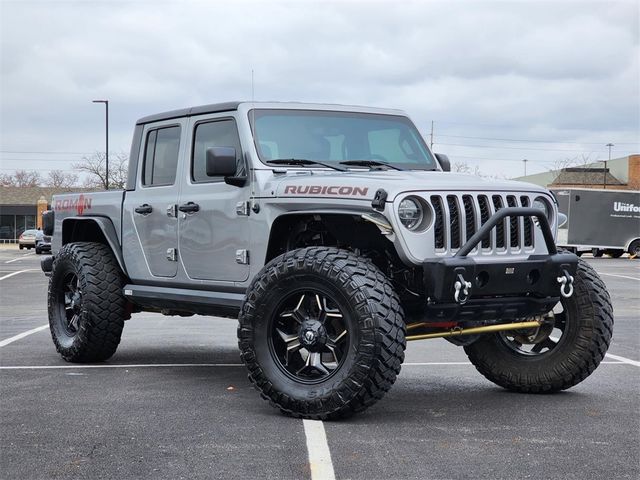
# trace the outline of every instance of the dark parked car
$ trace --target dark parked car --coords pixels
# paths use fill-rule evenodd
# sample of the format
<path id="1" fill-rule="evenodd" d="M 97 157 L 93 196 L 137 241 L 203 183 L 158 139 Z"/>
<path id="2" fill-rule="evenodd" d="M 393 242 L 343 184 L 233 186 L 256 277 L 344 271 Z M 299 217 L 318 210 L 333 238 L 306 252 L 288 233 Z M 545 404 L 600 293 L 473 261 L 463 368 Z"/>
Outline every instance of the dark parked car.
<path id="1" fill-rule="evenodd" d="M 45 252 L 51 252 L 51 236 L 45 235 L 42 231 L 38 230 L 36 234 L 35 253 L 37 254 L 41 254 Z"/>

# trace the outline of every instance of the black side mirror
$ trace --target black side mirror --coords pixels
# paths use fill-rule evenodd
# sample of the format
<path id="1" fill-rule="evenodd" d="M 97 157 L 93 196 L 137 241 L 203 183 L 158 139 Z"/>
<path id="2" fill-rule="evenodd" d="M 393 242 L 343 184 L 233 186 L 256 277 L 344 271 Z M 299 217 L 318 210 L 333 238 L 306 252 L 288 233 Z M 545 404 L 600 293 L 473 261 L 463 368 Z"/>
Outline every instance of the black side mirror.
<path id="1" fill-rule="evenodd" d="M 235 175 L 237 167 L 235 148 L 229 147 L 213 147 L 206 150 L 206 175 L 212 177 L 223 177 Z"/>
<path id="2" fill-rule="evenodd" d="M 43 228 L 42 230 L 45 235 L 49 236 L 53 235 L 54 231 L 54 210 L 48 210 L 42 213 L 42 222 Z"/>
<path id="3" fill-rule="evenodd" d="M 450 172 L 451 168 L 451 164 L 449 159 L 447 155 L 443 154 L 436 153 L 435 155 L 443 171 L 448 172 Z"/>
<path id="4" fill-rule="evenodd" d="M 237 186 L 244 186 L 246 182 L 246 176 L 236 176 L 237 169 L 236 150 L 232 147 L 211 147 L 206 150 L 206 174 L 210 177 L 223 177 L 226 183 Z"/>

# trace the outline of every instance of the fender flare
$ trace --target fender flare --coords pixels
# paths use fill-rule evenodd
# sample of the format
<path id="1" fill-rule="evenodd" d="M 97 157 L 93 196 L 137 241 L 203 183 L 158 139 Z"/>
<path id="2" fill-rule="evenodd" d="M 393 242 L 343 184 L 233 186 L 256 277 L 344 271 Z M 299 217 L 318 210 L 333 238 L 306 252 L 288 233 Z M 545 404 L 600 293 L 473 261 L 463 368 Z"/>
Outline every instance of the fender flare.
<path id="1" fill-rule="evenodd" d="M 80 223 L 84 224 L 93 223 L 99 228 L 107 244 L 113 253 L 123 273 L 128 276 L 124 261 L 118 236 L 112 221 L 108 217 L 93 216 L 89 217 L 87 216 L 77 217 L 79 216 L 65 218 L 62 222 L 62 245 L 76 241 L 69 232 L 70 230 L 69 224 L 73 222 L 74 226 L 73 231 L 75 231 L 75 225 Z M 93 240 L 101 240 L 99 239 L 90 239 Z M 65 230 L 65 223 L 67 227 Z"/>

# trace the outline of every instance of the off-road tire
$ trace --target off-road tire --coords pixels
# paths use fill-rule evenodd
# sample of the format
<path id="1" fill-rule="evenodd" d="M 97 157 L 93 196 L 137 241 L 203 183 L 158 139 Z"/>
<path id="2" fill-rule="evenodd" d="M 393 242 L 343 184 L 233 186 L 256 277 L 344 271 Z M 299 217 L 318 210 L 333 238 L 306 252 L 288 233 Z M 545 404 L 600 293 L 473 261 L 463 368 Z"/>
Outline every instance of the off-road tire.
<path id="1" fill-rule="evenodd" d="M 97 243 L 84 242 L 67 244 L 61 248 L 54 260 L 48 293 L 48 309 L 50 329 L 56 349 L 65 360 L 71 362 L 94 362 L 107 360 L 114 354 L 120 341 L 125 319 L 127 302 L 122 292 L 125 280 L 116 259 L 108 246 Z M 76 331 L 71 333 L 64 324 L 66 320 L 63 282 L 72 274 L 75 274 L 81 291 L 81 302 Z"/>
<path id="2" fill-rule="evenodd" d="M 291 416 L 314 419 L 334 419 L 346 417 L 367 408 L 383 397 L 395 381 L 404 359 L 405 339 L 404 314 L 397 295 L 387 277 L 371 262 L 348 251 L 324 247 L 310 247 L 287 252 L 268 263 L 251 283 L 239 317 L 238 337 L 241 357 L 249 372 L 249 379 L 271 405 Z M 322 382 L 310 385 L 294 381 L 285 374 L 270 353 L 268 343 L 271 319 L 275 315 L 279 298 L 306 282 L 321 285 L 335 294 L 340 306 L 344 308 L 355 330 L 349 333 L 351 343 L 344 361 L 335 374 Z"/>
<path id="3" fill-rule="evenodd" d="M 494 383 L 510 390 L 526 393 L 539 393 L 554 392 L 570 388 L 583 380 L 592 373 L 603 359 L 611 340 L 613 325 L 613 313 L 610 297 L 603 282 L 592 267 L 583 260 L 579 260 L 577 273 L 575 277 L 573 295 L 567 299 L 563 299 L 563 306 L 568 314 L 569 329 L 554 349 L 540 355 L 527 357 L 515 352 L 506 345 L 499 334 L 488 334 L 464 349 L 470 360 L 481 374 Z"/>

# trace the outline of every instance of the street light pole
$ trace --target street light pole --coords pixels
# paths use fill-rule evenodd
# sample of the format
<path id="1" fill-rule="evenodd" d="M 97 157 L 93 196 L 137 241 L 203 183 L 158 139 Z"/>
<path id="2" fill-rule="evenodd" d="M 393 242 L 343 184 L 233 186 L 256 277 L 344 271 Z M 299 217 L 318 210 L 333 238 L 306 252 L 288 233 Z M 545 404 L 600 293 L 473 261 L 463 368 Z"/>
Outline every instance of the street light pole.
<path id="1" fill-rule="evenodd" d="M 93 100 L 93 103 L 101 103 L 105 104 L 105 164 L 106 168 L 105 177 L 105 185 L 107 191 L 109 188 L 109 160 L 108 156 L 109 152 L 109 100 Z"/>
<path id="2" fill-rule="evenodd" d="M 606 189 L 606 182 L 607 168 L 608 162 L 606 161 L 604 162 L 605 166 L 604 171 L 603 188 Z M 608 160 L 610 163 L 611 159 L 611 148 L 615 145 L 611 143 L 609 143 L 604 146 L 607 146 L 609 150 L 608 153 Z"/>

